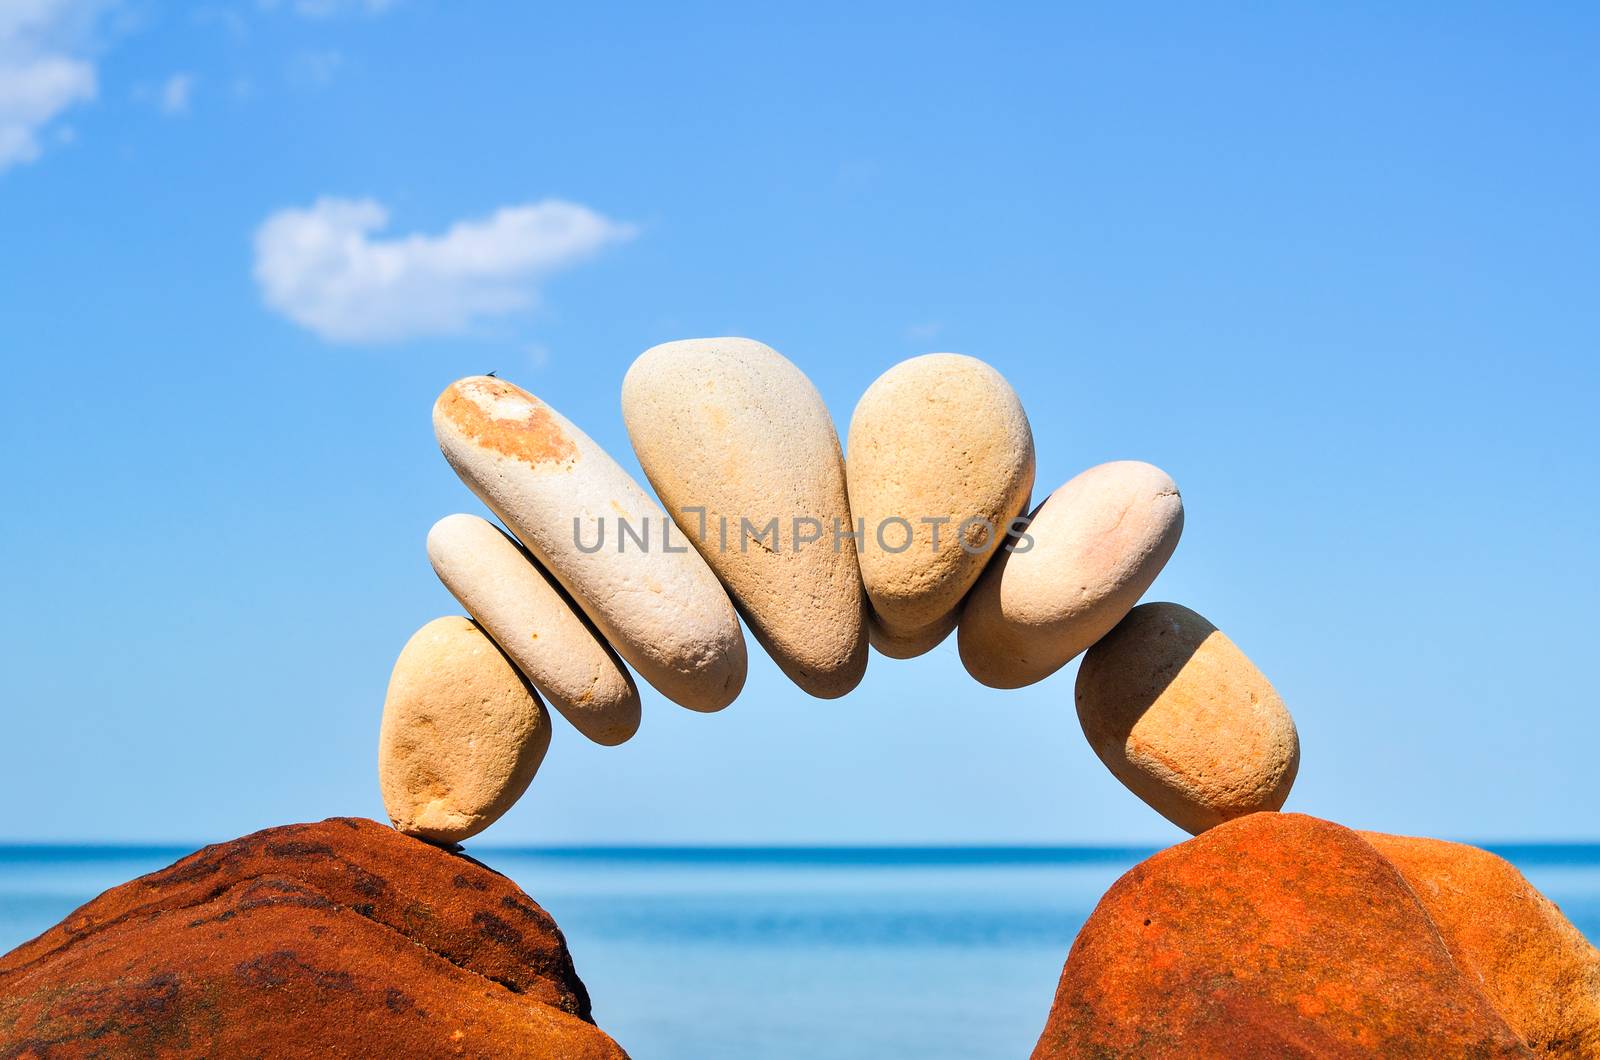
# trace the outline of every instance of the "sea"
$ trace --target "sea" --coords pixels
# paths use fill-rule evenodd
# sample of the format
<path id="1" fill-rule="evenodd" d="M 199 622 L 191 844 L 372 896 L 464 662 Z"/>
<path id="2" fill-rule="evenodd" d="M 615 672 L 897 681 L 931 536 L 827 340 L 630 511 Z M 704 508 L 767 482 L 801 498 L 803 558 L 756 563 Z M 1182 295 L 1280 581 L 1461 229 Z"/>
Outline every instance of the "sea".
<path id="1" fill-rule="evenodd" d="M 1069 944 L 1105 889 L 1151 849 L 1097 847 L 1027 848 L 634 848 L 514 849 L 473 846 L 472 855 L 511 878 L 552 913 L 565 933 L 578 970 L 593 996 L 595 1021 L 639 1060 L 838 1060 L 1015 1058 L 1027 1056 L 1042 1028 Z M 189 847 L 0 846 L 0 953 L 36 935 L 106 888 L 171 863 Z M 1516 864 L 1591 940 L 1600 939 L 1600 843 L 1490 846 Z"/>

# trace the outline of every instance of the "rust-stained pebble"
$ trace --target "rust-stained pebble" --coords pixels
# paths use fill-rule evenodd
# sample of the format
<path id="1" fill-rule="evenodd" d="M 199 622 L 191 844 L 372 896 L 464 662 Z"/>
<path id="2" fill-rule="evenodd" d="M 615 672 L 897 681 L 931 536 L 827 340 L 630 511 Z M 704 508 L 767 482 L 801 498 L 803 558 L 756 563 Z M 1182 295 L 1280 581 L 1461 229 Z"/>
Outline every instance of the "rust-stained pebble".
<path id="1" fill-rule="evenodd" d="M 455 471 L 558 581 L 603 636 L 638 675 L 678 704 L 701 711 L 717 711 L 735 700 L 746 676 L 746 650 L 736 612 L 716 577 L 659 506 L 609 454 L 547 404 L 521 388 L 497 378 L 476 375 L 451 383 L 435 404 L 433 422 L 441 450 Z"/>

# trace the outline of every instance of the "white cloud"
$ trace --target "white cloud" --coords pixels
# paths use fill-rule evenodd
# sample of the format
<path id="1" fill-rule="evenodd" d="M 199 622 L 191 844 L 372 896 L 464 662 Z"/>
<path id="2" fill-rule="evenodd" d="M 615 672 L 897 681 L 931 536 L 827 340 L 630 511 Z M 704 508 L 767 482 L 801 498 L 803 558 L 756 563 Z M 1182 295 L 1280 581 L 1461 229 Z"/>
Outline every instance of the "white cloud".
<path id="1" fill-rule="evenodd" d="M 388 224 L 388 210 L 372 199 L 321 198 L 312 207 L 283 209 L 269 216 L 256 230 L 254 274 L 266 305 L 331 342 L 366 343 L 463 332 L 482 319 L 526 309 L 537 303 L 540 280 L 591 257 L 607 244 L 632 238 L 634 228 L 611 220 L 581 205 L 554 199 L 503 208 L 485 218 L 458 222 L 440 235 L 411 234 L 387 239 L 375 238 Z"/>
<path id="2" fill-rule="evenodd" d="M 42 151 L 39 133 L 70 106 L 93 99 L 98 89 L 95 68 L 78 47 L 100 4 L 91 0 L 0 0 L 0 170 L 35 160 Z"/>
<path id="3" fill-rule="evenodd" d="M 158 97 L 161 110 L 170 115 L 188 113 L 196 79 L 193 75 L 185 73 L 175 73 L 166 80 L 162 86 Z"/>

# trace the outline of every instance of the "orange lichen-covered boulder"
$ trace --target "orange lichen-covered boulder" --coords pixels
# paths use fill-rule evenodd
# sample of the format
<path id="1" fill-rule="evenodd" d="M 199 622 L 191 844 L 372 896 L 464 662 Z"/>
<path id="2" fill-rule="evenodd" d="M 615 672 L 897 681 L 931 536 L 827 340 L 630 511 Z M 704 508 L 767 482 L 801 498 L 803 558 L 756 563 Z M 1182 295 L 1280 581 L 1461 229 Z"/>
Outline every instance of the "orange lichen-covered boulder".
<path id="1" fill-rule="evenodd" d="M 1426 908 L 1459 966 L 1481 987 L 1499 1013 L 1533 1050 L 1545 1056 L 1600 1057 L 1600 952 L 1506 860 L 1468 844 L 1364 832 L 1362 836 L 1400 871 Z"/>
<path id="2" fill-rule="evenodd" d="M 1423 906 L 1397 869 L 1354 831 L 1299 814 L 1257 813 L 1228 822 L 1145 860 L 1122 877 L 1104 896 L 1072 946 L 1035 1058 L 1131 1056 L 1146 1057 L 1494 1057 L 1531 1055 L 1474 978 L 1460 969 Z"/>
<path id="3" fill-rule="evenodd" d="M 419 1056 L 621 1058 L 624 1052 L 590 1021 L 589 1001 L 556 923 L 510 881 L 473 860 L 362 819 L 339 818 L 274 828 L 201 850 L 165 869 L 116 887 L 78 909 L 60 924 L 0 959 L 0 1054 L 8 1058 L 142 1055 L 336 1057 Z"/>

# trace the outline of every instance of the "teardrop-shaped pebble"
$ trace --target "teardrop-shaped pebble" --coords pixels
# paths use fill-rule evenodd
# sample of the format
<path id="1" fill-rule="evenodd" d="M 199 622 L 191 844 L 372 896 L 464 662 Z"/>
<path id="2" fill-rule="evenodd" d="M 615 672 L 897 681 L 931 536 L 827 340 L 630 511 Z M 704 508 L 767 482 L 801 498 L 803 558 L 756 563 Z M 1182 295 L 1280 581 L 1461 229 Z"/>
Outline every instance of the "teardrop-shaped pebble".
<path id="1" fill-rule="evenodd" d="M 409 639 L 394 665 L 384 706 L 379 739 L 379 780 L 386 811 L 397 830 L 441 843 L 456 843 L 482 831 L 505 813 L 527 789 L 546 753 L 551 733 L 548 717 L 535 691 L 492 641 L 471 620 L 451 615 L 431 621 Z"/>
<path id="2" fill-rule="evenodd" d="M 1181 496 L 1171 478 L 1155 466 L 1139 461 L 1115 461 L 1086 470 L 1055 491 L 1029 518 L 1026 540 L 996 556 L 964 602 L 958 640 L 960 654 L 967 671 L 982 684 L 998 688 L 1018 688 L 1046 678 L 1108 633 L 1143 595 L 1173 553 L 1184 525 Z"/>
<path id="3" fill-rule="evenodd" d="M 949 621 L 1011 524 L 1027 507 L 1036 464 L 1031 429 L 1017 395 L 995 368 L 965 355 L 941 353 L 906 360 L 887 371 L 870 386 L 855 408 L 849 431 L 846 461 L 850 509 L 865 531 L 858 553 L 864 586 L 884 637 L 910 650 L 939 643 L 930 633 Z"/>
<path id="4" fill-rule="evenodd" d="M 1299 763 L 1299 739 L 1290 713 L 1268 680 L 1232 641 L 1201 616 L 1181 605 L 1162 602 L 1136 606 L 1111 632 L 1086 652 L 1075 686 L 1078 715 L 1088 742 L 1113 774 L 1134 793 L 1175 824 L 1194 834 L 1249 813 L 1280 810 L 1291 789 Z"/>
<path id="5" fill-rule="evenodd" d="M 558 581 L 627 663 L 665 696 L 690 709 L 715 712 L 733 702 L 743 685 L 748 660 L 736 611 L 712 571 L 672 524 L 662 509 L 607 452 L 547 404 L 510 382 L 478 375 L 447 386 L 434 406 L 433 421 L 440 448 L 455 471 Z"/>
<path id="6" fill-rule="evenodd" d="M 813 696 L 836 699 L 858 685 L 866 668 L 865 606 L 850 519 L 842 454 L 831 417 L 817 389 L 795 365 L 763 344 L 742 337 L 677 341 L 648 349 L 629 369 L 621 389 L 624 419 L 639 462 L 660 500 L 732 595 L 756 637 L 790 679 Z"/>
<path id="7" fill-rule="evenodd" d="M 629 739 L 638 728 L 641 712 L 639 696 L 631 675 L 549 576 L 513 539 L 482 517 L 458 513 L 437 521 L 427 536 L 427 550 L 432 567 L 446 587 L 548 702 L 585 736 L 602 745 L 617 745 Z"/>

